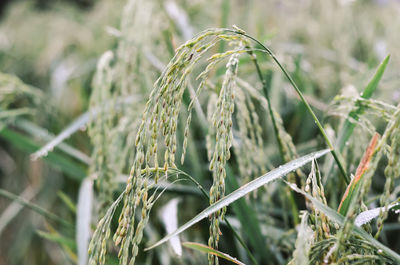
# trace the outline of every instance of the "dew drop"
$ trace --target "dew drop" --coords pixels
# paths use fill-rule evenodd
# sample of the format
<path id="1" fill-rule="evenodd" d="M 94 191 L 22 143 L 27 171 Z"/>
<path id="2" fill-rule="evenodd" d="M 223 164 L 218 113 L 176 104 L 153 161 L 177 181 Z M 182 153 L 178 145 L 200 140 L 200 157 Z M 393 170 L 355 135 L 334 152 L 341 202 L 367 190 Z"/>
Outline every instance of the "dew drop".
<path id="1" fill-rule="evenodd" d="M 378 253 L 382 253 L 384 251 L 382 249 L 378 249 Z"/>

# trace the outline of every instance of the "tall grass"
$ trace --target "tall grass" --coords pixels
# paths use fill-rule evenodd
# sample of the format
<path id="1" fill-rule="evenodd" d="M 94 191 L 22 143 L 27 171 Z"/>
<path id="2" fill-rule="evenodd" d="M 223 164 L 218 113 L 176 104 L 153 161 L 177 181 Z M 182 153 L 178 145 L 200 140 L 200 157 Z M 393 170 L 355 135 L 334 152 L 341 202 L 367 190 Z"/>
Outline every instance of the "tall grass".
<path id="1" fill-rule="evenodd" d="M 277 6 L 271 1 L 255 1 L 242 6 L 227 0 L 220 3 L 128 0 L 121 9 L 109 11 L 121 18 L 105 28 L 114 41 L 104 48 L 95 65 L 86 60 L 89 70 L 77 69 L 64 84 L 81 89 L 82 103 L 75 119 L 65 114 L 65 104 L 58 104 L 60 99 L 20 80 L 11 74 L 0 74 L 0 135 L 4 143 L 0 155 L 5 160 L 0 165 L 6 176 L 17 174 L 16 170 L 7 170 L 7 164 L 14 164 L 30 177 L 35 195 L 17 190 L 8 180 L 1 184 L 0 195 L 12 202 L 0 216 L 0 235 L 11 237 L 4 227 L 23 227 L 29 237 L 16 236 L 13 247 L 4 247 L 9 264 L 22 264 L 24 260 L 17 250 L 32 257 L 32 263 L 39 263 L 43 254 L 49 264 L 221 264 L 228 262 L 241 264 L 400 264 L 399 241 L 393 234 L 398 231 L 399 194 L 400 106 L 396 97 L 398 81 L 392 72 L 398 64 L 397 53 L 390 57 L 368 46 L 377 37 L 366 34 L 365 25 L 387 25 L 386 15 L 372 8 L 378 4 L 307 1 L 301 5 L 288 3 Z M 256 27 L 259 9 L 268 7 L 271 20 L 280 9 L 294 15 L 281 23 L 282 29 L 273 36 L 273 21 L 268 22 L 272 28 Z M 360 29 L 354 37 L 346 27 L 360 9 L 375 15 L 371 18 L 362 14 L 354 27 Z M 321 27 L 316 21 L 327 23 L 323 29 L 336 34 L 337 40 L 321 29 L 319 37 L 312 29 Z M 313 13 L 312 18 L 299 16 L 294 10 Z M 334 19 L 326 12 L 327 8 L 335 11 L 341 19 Z M 35 222 L 31 225 L 17 217 L 22 214 Z M 236 26 L 226 27 L 232 22 L 243 24 L 243 29 Z M 38 236 L 41 244 L 29 249 Z M 31 211 L 20 213 L 21 205 Z M 390 27 L 381 31 L 391 36 Z M 210 17 L 216 17 L 216 23 L 209 23 Z M 24 162 L 24 153 L 32 156 Z M 199 25 L 211 26 L 201 31 Z M 194 28 L 200 32 L 192 36 Z M 195 16 L 199 11 L 204 17 Z"/>

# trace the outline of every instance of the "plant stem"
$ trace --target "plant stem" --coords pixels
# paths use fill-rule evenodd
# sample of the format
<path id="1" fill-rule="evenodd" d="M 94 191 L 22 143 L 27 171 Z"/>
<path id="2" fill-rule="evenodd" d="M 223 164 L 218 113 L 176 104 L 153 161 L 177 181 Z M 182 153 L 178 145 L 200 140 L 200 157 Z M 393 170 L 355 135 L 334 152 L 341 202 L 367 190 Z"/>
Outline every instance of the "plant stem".
<path id="1" fill-rule="evenodd" d="M 284 153 L 282 143 L 279 139 L 279 133 L 274 112 L 273 113 L 272 105 L 270 100 L 269 93 L 266 80 L 262 74 L 261 69 L 259 65 L 256 57 L 253 51 L 249 51 L 249 54 L 254 64 L 259 78 L 262 83 L 264 94 L 268 103 L 268 111 L 269 111 L 273 126 L 276 138 L 278 143 L 280 154 L 281 157 L 284 162 L 288 162 L 290 161 L 285 161 L 284 157 Z M 299 222 L 298 214 L 299 216 L 298 208 L 295 202 L 292 192 L 288 190 L 287 194 L 289 198 L 290 203 L 293 217 L 294 224 L 297 225 Z"/>
<path id="2" fill-rule="evenodd" d="M 0 189 L 0 196 L 2 196 L 9 199 L 21 204 L 22 205 L 30 209 L 47 218 L 57 222 L 67 227 L 73 227 L 73 225 L 65 220 L 50 212 L 49 212 L 41 207 L 34 204 L 28 201 L 27 200 L 16 195 L 3 189 Z"/>
<path id="3" fill-rule="evenodd" d="M 347 185 L 350 183 L 350 179 L 345 170 L 336 152 L 323 127 L 316 116 L 312 109 L 308 103 L 305 99 L 302 93 L 295 82 L 287 71 L 276 57 L 269 48 L 264 45 L 259 41 L 253 37 L 243 32 L 238 31 L 229 29 L 226 30 L 233 33 L 242 35 L 253 41 L 262 47 L 265 52 L 268 53 L 278 66 L 293 87 L 295 89 L 301 100 L 305 105 L 308 111 L 312 116 L 324 139 L 326 143 L 331 150 L 331 152 L 338 166 L 342 176 Z"/>

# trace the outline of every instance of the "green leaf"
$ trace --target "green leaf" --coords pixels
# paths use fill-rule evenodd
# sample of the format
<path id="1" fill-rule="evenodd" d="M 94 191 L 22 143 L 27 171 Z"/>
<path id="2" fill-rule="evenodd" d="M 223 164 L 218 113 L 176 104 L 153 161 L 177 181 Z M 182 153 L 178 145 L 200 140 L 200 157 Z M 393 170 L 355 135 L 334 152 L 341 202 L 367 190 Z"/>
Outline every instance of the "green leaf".
<path id="1" fill-rule="evenodd" d="M 0 196 L 2 196 L 6 198 L 14 201 L 32 210 L 46 218 L 52 220 L 61 224 L 65 226 L 66 227 L 70 227 L 71 229 L 73 225 L 60 217 L 35 204 L 30 202 L 26 199 L 12 193 L 6 190 L 2 189 L 0 189 Z"/>
<path id="2" fill-rule="evenodd" d="M 75 214 L 76 212 L 76 206 L 74 202 L 72 201 L 68 195 L 61 191 L 58 191 L 57 194 L 58 196 L 68 208 L 69 209 Z"/>
<path id="3" fill-rule="evenodd" d="M 72 161 L 58 154 L 54 153 L 49 153 L 48 156 L 44 157 L 44 160 L 63 171 L 64 173 L 73 178 L 80 181 L 86 177 L 86 172 L 83 168 Z M 17 148 L 30 153 L 34 152 L 39 149 L 39 145 L 29 138 L 20 133 L 8 128 L 4 128 L 4 129 L 0 131 L 0 137 L 10 142 Z"/>
<path id="4" fill-rule="evenodd" d="M 373 153 L 374 155 L 375 148 L 380 137 L 380 135 L 376 133 L 370 142 L 365 152 L 363 157 L 360 162 L 355 175 L 348 186 L 343 197 L 339 206 L 338 210 L 341 215 L 346 216 L 346 215 L 351 204 L 358 194 L 357 190 L 361 184 L 364 173 L 368 170 L 370 161 L 372 158 Z"/>
<path id="5" fill-rule="evenodd" d="M 200 251 L 206 253 L 217 256 L 224 259 L 236 264 L 241 265 L 245 265 L 245 264 L 241 262 L 227 254 L 214 249 L 205 245 L 199 243 L 191 242 L 185 242 L 181 244 L 185 247 Z"/>
<path id="6" fill-rule="evenodd" d="M 77 257 L 75 253 L 76 251 L 76 245 L 74 240 L 66 237 L 57 232 L 55 229 L 50 226 L 49 227 L 50 232 L 47 232 L 38 230 L 36 231 L 39 236 L 43 238 L 56 243 L 60 245 L 64 251 L 67 256 L 76 264 L 77 262 Z"/>
<path id="7" fill-rule="evenodd" d="M 364 112 L 364 108 L 360 106 L 360 107 L 353 111 L 349 113 L 348 117 L 338 135 L 337 146 L 339 152 L 342 152 L 345 145 L 348 140 L 353 132 L 356 125 L 356 123 L 350 121 L 353 120 L 358 121 L 360 115 Z M 376 89 L 383 75 L 390 58 L 389 54 L 383 61 L 378 68 L 375 74 L 371 80 L 365 88 L 361 96 L 362 98 L 367 99 L 371 98 L 372 94 Z"/>
<path id="8" fill-rule="evenodd" d="M 41 237 L 59 244 L 62 246 L 74 251 L 76 250 L 76 247 L 75 240 L 70 238 L 65 237 L 56 232 L 50 233 L 38 230 L 37 231 L 38 235 Z"/>
<path id="9" fill-rule="evenodd" d="M 254 253 L 257 253 L 263 259 L 271 259 L 273 256 L 273 252 L 265 244 L 265 239 L 261 232 L 261 227 L 255 211 L 248 203 L 243 197 L 231 204 L 232 209 L 236 216 L 239 220 L 242 225 L 243 234 L 248 238 L 250 245 L 254 250 Z M 233 175 L 231 168 L 227 166 L 226 169 L 227 173 L 226 184 L 226 188 L 227 192 L 232 192 L 236 190 L 240 187 L 237 181 L 237 177 Z"/>
<path id="10" fill-rule="evenodd" d="M 57 137 L 50 133 L 45 129 L 37 125 L 36 124 L 25 119 L 19 118 L 12 124 L 17 128 L 25 132 L 33 138 L 44 141 L 51 141 Z M 91 159 L 89 156 L 77 149 L 61 141 L 57 146 L 60 150 L 69 155 L 73 158 L 87 165 L 90 165 Z"/>
<path id="11" fill-rule="evenodd" d="M 249 193 L 274 180 L 284 176 L 289 173 L 314 160 L 330 152 L 330 149 L 327 149 L 309 154 L 285 164 L 248 183 L 221 199 L 219 201 L 205 209 L 192 219 L 179 228 L 174 232 L 168 235 L 153 245 L 145 249 L 148 250 L 167 242 L 170 238 L 179 234 L 198 222 L 206 218 L 211 214 L 227 206 L 241 198 L 245 196 Z"/>
<path id="12" fill-rule="evenodd" d="M 356 225 L 360 227 L 365 224 L 378 217 L 381 213 L 386 212 L 390 211 L 389 210 L 400 206 L 399 202 L 394 202 L 385 207 L 380 207 L 364 211 L 358 214 L 354 221 L 355 225 Z"/>
<path id="13" fill-rule="evenodd" d="M 88 123 L 89 122 L 91 117 L 89 112 L 85 112 L 76 119 L 59 134 L 44 146 L 37 151 L 31 156 L 35 159 L 36 159 L 40 157 L 47 156 L 50 151 L 51 153 L 54 149 L 54 147 L 58 145 Z"/>
<path id="14" fill-rule="evenodd" d="M 88 247 L 90 239 L 91 229 L 90 225 L 91 223 L 93 208 L 93 180 L 90 178 L 85 178 L 81 183 L 78 195 L 77 209 L 76 220 L 76 240 L 78 260 L 78 265 L 83 265 L 87 264 L 88 256 Z"/>
<path id="15" fill-rule="evenodd" d="M 32 115 L 35 111 L 34 109 L 30 108 L 19 108 L 17 109 L 5 110 L 1 110 L 0 113 L 0 119 L 2 119 L 15 118 L 16 116 L 25 115 Z"/>
<path id="16" fill-rule="evenodd" d="M 63 131 L 53 138 L 46 144 L 32 155 L 33 158 L 36 159 L 47 155 L 54 150 L 55 147 L 63 143 L 63 141 L 70 137 L 73 134 L 77 132 L 80 128 L 84 127 L 100 114 L 102 113 L 100 107 L 96 107 L 82 114 L 68 125 Z M 134 96 L 131 96 L 123 98 L 117 98 L 117 105 L 116 109 L 118 112 L 121 108 L 118 105 L 125 104 L 129 104 L 134 103 L 142 99 L 138 95 Z M 90 158 L 81 155 L 80 158 L 81 160 L 83 157 L 84 162 L 88 164 L 90 163 Z M 111 105 L 110 100 L 104 103 L 104 109 L 109 109 Z M 71 149 L 67 150 L 66 149 L 64 144 L 63 150 L 71 153 Z"/>

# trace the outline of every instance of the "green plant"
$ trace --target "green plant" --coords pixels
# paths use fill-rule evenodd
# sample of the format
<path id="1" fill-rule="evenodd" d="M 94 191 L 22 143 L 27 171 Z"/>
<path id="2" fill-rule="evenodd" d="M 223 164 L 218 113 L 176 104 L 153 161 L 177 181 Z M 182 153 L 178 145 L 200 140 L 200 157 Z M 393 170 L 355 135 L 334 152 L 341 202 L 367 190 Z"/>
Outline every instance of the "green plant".
<path id="1" fill-rule="evenodd" d="M 285 44 L 267 43 L 279 39 L 282 33 L 269 36 L 270 30 L 260 29 L 261 34 L 250 34 L 234 25 L 232 29 L 226 28 L 237 9 L 245 17 L 247 11 L 225 0 L 221 2 L 221 28 L 209 28 L 191 38 L 193 27 L 185 18 L 200 19 L 193 14 L 203 9 L 212 9 L 215 4 L 200 2 L 178 5 L 173 1 L 128 0 L 123 10 L 119 27 L 107 27 L 114 40 L 90 71 L 92 75 L 90 96 L 82 100 L 82 114 L 71 122 L 64 117 L 63 108 L 52 101 L 52 97 L 8 74 L 0 75 L 0 136 L 7 145 L 4 150 L 20 155 L 14 148 L 33 154 L 31 164 L 46 162 L 40 175 L 56 177 L 55 185 L 48 179 L 43 180 L 44 186 L 22 192 L 20 196 L 0 188 L 0 196 L 14 201 L 0 216 L 0 234 L 22 209 L 19 204 L 45 217 L 42 227 L 30 229 L 38 236 L 57 245 L 64 258 L 53 263 L 104 264 L 198 264 L 207 260 L 200 252 L 207 253 L 209 265 L 229 262 L 240 264 L 399 264 L 398 240 L 391 237 L 388 229 L 400 229 L 393 215 L 399 211 L 398 183 L 399 171 L 399 104 L 377 94 L 380 86 L 389 87 L 385 72 L 390 71 L 389 56 L 385 57 L 367 84 L 365 74 L 367 68 L 375 68 L 378 61 L 367 48 L 368 38 L 352 41 L 344 30 L 342 38 L 350 43 L 335 51 L 338 55 L 327 67 L 317 54 L 322 51 L 307 41 L 316 38 L 310 30 L 300 34 L 295 27 L 281 23 L 287 34 L 309 52 L 295 54 L 284 50 Z M 313 1 L 298 8 L 316 12 L 314 19 L 325 22 L 327 5 L 344 18 L 335 22 L 338 28 L 344 28 L 351 19 L 348 12 L 359 10 L 357 5 L 344 9 L 330 3 L 322 4 Z M 366 86 L 361 95 L 337 91 L 342 75 L 359 76 L 359 85 Z M 181 197 L 180 207 L 175 204 L 176 215 L 157 215 L 163 203 Z M 44 201 L 30 202 L 38 192 L 49 191 Z M 189 242 L 181 244 L 189 249 L 180 252 L 180 237 L 208 244 Z M 70 84 L 79 87 L 90 78 L 84 73 L 81 81 L 69 80 Z M 162 226 L 168 224 L 168 218 L 174 219 L 174 233 L 169 226 L 166 237 Z M 60 132 L 55 136 L 44 130 L 50 124 Z M 164 246 L 165 241 L 173 246 L 172 251 Z M 325 36 L 324 42 L 330 43 L 331 36 Z M 63 190 L 55 199 L 55 190 Z M 357 59 L 356 68 L 350 59 Z M 276 56 L 268 46 L 278 51 Z"/>

